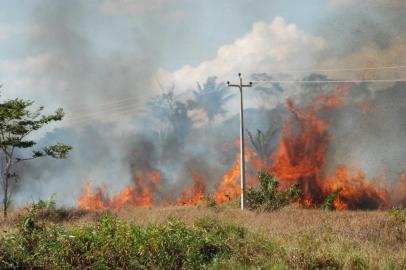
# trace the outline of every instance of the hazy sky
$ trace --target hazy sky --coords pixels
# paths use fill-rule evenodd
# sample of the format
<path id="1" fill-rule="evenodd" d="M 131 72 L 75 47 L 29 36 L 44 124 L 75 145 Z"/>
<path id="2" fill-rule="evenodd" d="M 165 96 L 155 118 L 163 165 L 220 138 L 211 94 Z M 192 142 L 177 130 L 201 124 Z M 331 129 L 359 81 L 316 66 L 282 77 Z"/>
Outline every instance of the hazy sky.
<path id="1" fill-rule="evenodd" d="M 162 67 L 172 70 L 187 64 L 195 65 L 209 58 L 214 57 L 219 47 L 225 44 L 230 43 L 250 31 L 252 24 L 258 21 L 272 21 L 275 16 L 283 16 L 288 22 L 296 24 L 306 31 L 315 32 L 319 22 L 332 8 L 328 1 L 318 0 L 301 1 L 235 0 L 218 1 L 168 0 L 135 0 L 99 1 L 95 0 L 77 1 L 73 0 L 71 5 L 80 6 L 80 13 L 70 19 L 74 25 L 78 19 L 82 25 L 81 34 L 89 37 L 93 47 L 99 54 L 104 54 L 122 50 L 127 50 L 129 46 L 137 46 L 130 41 L 138 34 L 146 39 L 145 42 L 156 42 L 161 44 L 163 49 L 160 53 Z M 58 1 L 31 0 L 11 1 L 2 0 L 0 8 L 0 33 L 1 47 L 0 56 L 1 60 L 19 59 L 32 56 L 41 52 L 32 46 L 30 36 L 37 26 L 38 18 L 42 13 L 51 12 Z"/>
<path id="2" fill-rule="evenodd" d="M 23 95 L 51 105 L 56 101 L 69 110 L 73 105 L 92 109 L 92 103 L 135 96 L 145 97 L 145 93 L 157 93 L 157 80 L 166 85 L 174 84 L 185 92 L 197 82 L 214 75 L 225 80 L 236 72 L 242 71 L 248 74 L 290 69 L 308 69 L 320 67 L 383 65 L 405 62 L 404 51 L 405 3 L 401 0 L 369 0 L 365 1 L 329 0 L 288 1 L 284 0 L 225 0 L 221 1 L 167 0 L 79 0 L 66 1 L 46 0 L 28 0 L 14 1 L 0 0 L 0 81 L 4 84 L 3 95 L 8 97 Z M 365 48 L 371 48 L 369 60 L 359 56 L 355 62 L 351 60 L 354 54 L 365 54 Z M 396 53 L 387 53 L 396 49 Z"/>
<path id="3" fill-rule="evenodd" d="M 42 144 L 61 140 L 73 144 L 75 149 L 67 163 L 52 163 L 47 160 L 30 164 L 32 168 L 23 176 L 35 180 L 36 185 L 21 186 L 20 199 L 47 197 L 54 192 L 60 193 L 65 203 L 72 203 L 75 196 L 66 196 L 66 192 L 77 195 L 85 177 L 102 184 L 128 184 L 131 178 L 130 166 L 136 133 L 148 128 L 157 129 L 145 116 L 145 101 L 173 87 L 178 97 L 188 97 L 196 87 L 196 82 L 204 83 L 209 76 L 218 76 L 218 82 L 236 79 L 236 74 L 241 71 L 248 80 L 253 73 L 273 74 L 281 71 L 392 66 L 406 65 L 406 6 L 405 0 L 149 0 L 0 0 L 0 70 L 1 98 L 30 98 L 50 111 L 62 106 L 68 114 L 62 124 L 52 126 L 36 136 L 43 138 Z M 371 71 L 336 72 L 325 74 L 332 78 L 343 79 L 365 78 L 382 79 L 405 78 L 405 69 Z M 254 90 L 246 94 L 245 107 L 273 106 L 292 93 L 297 93 L 298 87 L 284 88 L 282 97 L 264 99 Z M 236 96 L 226 104 L 227 118 L 238 114 L 238 100 Z M 63 125 L 66 129 L 54 129 Z"/>

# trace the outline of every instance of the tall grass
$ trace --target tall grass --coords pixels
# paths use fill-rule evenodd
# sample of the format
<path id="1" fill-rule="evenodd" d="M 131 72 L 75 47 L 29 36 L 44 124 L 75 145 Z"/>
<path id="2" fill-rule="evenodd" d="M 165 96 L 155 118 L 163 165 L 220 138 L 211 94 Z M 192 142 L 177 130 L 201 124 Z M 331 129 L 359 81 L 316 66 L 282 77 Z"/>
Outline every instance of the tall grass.
<path id="1" fill-rule="evenodd" d="M 258 267 L 265 264 L 272 256 L 273 247 L 270 242 L 249 233 L 241 226 L 225 224 L 217 220 L 207 219 L 200 219 L 191 226 L 173 218 L 164 224 L 153 224 L 144 227 L 122 221 L 111 215 L 103 215 L 97 223 L 91 226 L 67 228 L 56 224 L 42 224 L 36 220 L 37 213 L 31 211 L 21 220 L 15 233 L 6 236 L 0 240 L 0 269 L 199 269 L 216 268 L 221 269 L 239 267 Z"/>
<path id="2" fill-rule="evenodd" d="M 7 228 L 9 232 L 0 237 L 0 269 L 406 269 L 406 222 L 404 209 L 394 209 L 389 212 L 378 211 L 364 212 L 331 212 L 320 210 L 305 210 L 290 208 L 269 212 L 240 211 L 232 208 L 204 208 L 134 209 L 111 211 L 115 214 L 103 213 L 77 213 L 73 210 L 50 209 L 34 205 L 28 212 L 14 219 L 15 224 Z"/>

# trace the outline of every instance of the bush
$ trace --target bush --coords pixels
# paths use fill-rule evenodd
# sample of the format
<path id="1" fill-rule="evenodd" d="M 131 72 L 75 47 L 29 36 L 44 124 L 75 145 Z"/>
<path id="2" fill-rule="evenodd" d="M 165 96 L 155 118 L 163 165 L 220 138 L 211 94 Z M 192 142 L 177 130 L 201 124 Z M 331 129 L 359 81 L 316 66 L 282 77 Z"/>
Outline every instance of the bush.
<path id="1" fill-rule="evenodd" d="M 111 215 L 103 215 L 97 224 L 86 227 L 66 228 L 59 225 L 50 225 L 38 223 L 34 212 L 30 211 L 18 226 L 17 232 L 0 239 L 0 269 L 205 269 L 217 266 L 222 269 L 227 268 L 228 262 L 232 261 L 241 268 L 263 265 L 272 255 L 272 246 L 270 242 L 249 234 L 245 228 L 235 225 L 224 224 L 218 220 L 208 219 L 201 219 L 192 226 L 188 226 L 180 221 L 173 219 L 162 225 L 151 225 L 144 227 L 122 221 Z"/>
<path id="2" fill-rule="evenodd" d="M 337 190 L 328 195 L 324 201 L 322 207 L 326 210 L 336 210 L 334 205 L 334 201 L 338 198 L 339 195 L 342 190 L 341 188 Z"/>
<path id="3" fill-rule="evenodd" d="M 52 210 L 56 209 L 56 194 L 52 194 L 50 198 L 46 200 L 42 200 L 42 199 L 37 202 L 35 202 L 32 204 L 31 204 L 30 208 L 37 210 Z"/>
<path id="4" fill-rule="evenodd" d="M 264 209 L 270 211 L 276 210 L 293 202 L 299 197 L 300 191 L 298 183 L 296 183 L 287 188 L 283 189 L 279 189 L 279 183 L 274 176 L 266 172 L 260 172 L 258 176 L 260 184 L 260 188 L 258 189 L 250 188 L 247 193 L 247 204 L 250 209 L 266 208 Z"/>

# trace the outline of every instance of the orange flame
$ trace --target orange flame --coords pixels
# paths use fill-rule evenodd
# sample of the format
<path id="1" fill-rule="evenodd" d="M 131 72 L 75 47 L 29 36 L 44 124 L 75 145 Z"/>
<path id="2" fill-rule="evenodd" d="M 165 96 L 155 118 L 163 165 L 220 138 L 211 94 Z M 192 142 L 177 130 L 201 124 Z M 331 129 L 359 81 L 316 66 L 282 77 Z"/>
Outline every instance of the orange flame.
<path id="1" fill-rule="evenodd" d="M 240 155 L 239 151 L 236 155 L 236 157 L 231 169 L 225 173 L 217 187 L 215 194 L 215 201 L 220 204 L 226 203 L 239 197 L 241 193 L 241 161 Z M 247 163 L 251 162 L 256 170 L 261 170 L 266 168 L 266 164 L 262 160 L 258 159 L 255 151 L 249 147 L 245 147 L 245 162 Z M 255 185 L 256 183 L 256 177 L 248 172 L 246 177 L 248 186 Z M 235 139 L 235 143 L 239 149 L 240 142 L 240 138 Z M 248 145 L 248 143 L 245 144 Z"/>
<path id="2" fill-rule="evenodd" d="M 178 206 L 192 206 L 205 203 L 205 199 L 204 197 L 206 193 L 206 185 L 203 181 L 202 177 L 195 172 L 191 171 L 193 179 L 193 185 L 188 188 L 184 191 L 181 194 L 175 205 Z"/>
<path id="3" fill-rule="evenodd" d="M 85 210 L 92 210 L 103 209 L 107 207 L 105 203 L 105 192 L 104 188 L 97 188 L 95 192 L 93 192 L 93 189 L 91 183 L 87 180 L 85 180 L 84 193 L 79 197 L 78 202 L 78 207 Z"/>
<path id="4" fill-rule="evenodd" d="M 305 110 L 301 110 L 290 100 L 288 100 L 288 108 L 291 114 L 291 121 L 285 123 L 283 134 L 278 150 L 273 154 L 273 164 L 270 170 L 280 181 L 291 182 L 298 181 L 301 189 L 301 197 L 299 203 L 306 208 L 319 206 L 333 191 L 341 190 L 333 203 L 336 209 L 376 209 L 388 206 L 389 200 L 388 192 L 385 188 L 380 186 L 377 180 L 373 181 L 367 181 L 365 173 L 355 168 L 348 168 L 344 166 L 338 167 L 332 177 L 325 177 L 324 172 L 326 161 L 326 156 L 330 140 L 329 125 L 317 114 L 323 110 L 337 108 L 343 105 L 343 99 L 348 91 L 348 85 L 338 87 L 332 96 L 323 96 L 318 98 Z"/>
<path id="5" fill-rule="evenodd" d="M 385 208 L 397 203 L 406 204 L 406 172 L 401 176 L 391 189 L 382 185 L 382 177 L 367 179 L 366 174 L 353 166 L 338 166 L 332 174 L 328 176 L 325 171 L 328 147 L 330 142 L 329 124 L 320 116 L 322 112 L 334 110 L 343 106 L 346 101 L 345 97 L 351 89 L 350 83 L 337 86 L 332 95 L 322 95 L 318 97 L 307 107 L 301 108 L 290 99 L 287 100 L 287 107 L 291 117 L 285 122 L 278 148 L 272 155 L 263 159 L 247 144 L 245 159 L 248 168 L 252 168 L 258 171 L 264 170 L 274 174 L 281 183 L 281 188 L 298 181 L 301 191 L 301 196 L 298 202 L 300 206 L 307 208 L 318 207 L 333 192 L 340 191 L 333 203 L 334 207 L 338 210 L 353 209 L 374 209 Z M 204 197 L 207 192 L 207 186 L 202 176 L 191 170 L 193 184 L 180 193 L 179 197 L 173 200 L 166 198 L 159 202 L 153 201 L 161 191 L 161 176 L 159 172 L 144 169 L 133 185 L 125 188 L 110 198 L 103 187 L 98 187 L 94 191 L 89 181 L 85 181 L 82 193 L 78 200 L 78 208 L 92 210 L 127 206 L 140 207 L 151 207 L 158 204 L 167 207 L 171 205 L 179 206 L 183 205 L 190 206 L 206 203 Z M 238 198 L 241 194 L 240 179 L 240 156 L 238 152 L 230 169 L 221 178 L 214 193 L 214 198 L 217 203 L 223 204 Z M 247 169 L 247 185 L 252 186 L 258 184 L 254 172 Z M 366 98 L 361 105 L 361 109 L 364 113 L 372 111 L 381 107 L 369 105 Z M 226 144 L 223 148 L 229 148 L 231 144 Z M 235 142 L 239 148 L 239 138 Z"/>
<path id="6" fill-rule="evenodd" d="M 288 100 L 288 108 L 292 116 L 293 122 L 286 122 L 283 132 L 279 147 L 273 156 L 273 164 L 270 170 L 282 182 L 291 182 L 299 181 L 302 192 L 302 197 L 300 202 L 304 207 L 309 207 L 322 201 L 320 184 L 322 171 L 326 162 L 325 157 L 326 157 L 327 149 L 330 139 L 327 124 L 316 114 L 317 110 L 315 105 L 308 110 L 303 112 L 298 109 L 292 100 Z M 339 104 L 336 102 L 332 103 L 328 104 Z"/>
<path id="7" fill-rule="evenodd" d="M 223 180 L 222 181 L 219 185 L 215 194 L 215 199 L 217 203 L 225 203 L 230 201 L 239 196 L 240 196 L 241 192 L 240 181 L 240 160 L 239 155 L 238 155 L 231 169 L 223 176 Z"/>
<path id="8" fill-rule="evenodd" d="M 325 179 L 323 182 L 324 185 L 323 190 L 325 195 L 340 189 L 341 191 L 334 203 L 335 208 L 339 210 L 354 209 L 375 209 L 387 207 L 389 202 L 389 193 L 384 187 L 380 186 L 380 177 L 367 181 L 365 173 L 354 167 L 349 168 L 341 166 L 336 169 L 335 175 L 330 179 Z"/>
<path id="9" fill-rule="evenodd" d="M 160 182 L 160 176 L 159 172 L 150 172 L 145 175 L 138 177 L 134 185 L 125 188 L 110 198 L 109 197 L 104 187 L 97 187 L 95 193 L 89 181 L 85 181 L 85 187 L 78 200 L 78 207 L 87 210 L 93 210 L 109 208 L 119 208 L 124 206 L 143 207 L 150 207 L 154 206 L 153 195 L 154 188 L 159 188 Z"/>

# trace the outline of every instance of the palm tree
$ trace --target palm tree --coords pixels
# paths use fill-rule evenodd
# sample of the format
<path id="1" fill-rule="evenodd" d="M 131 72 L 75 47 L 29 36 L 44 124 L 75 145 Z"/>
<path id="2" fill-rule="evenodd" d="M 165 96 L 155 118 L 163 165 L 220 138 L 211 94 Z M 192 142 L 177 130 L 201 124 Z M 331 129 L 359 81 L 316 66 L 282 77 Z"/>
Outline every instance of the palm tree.
<path id="1" fill-rule="evenodd" d="M 164 125 L 163 132 L 163 138 L 160 139 L 164 141 L 168 139 L 168 137 L 175 136 L 180 142 L 184 141 L 192 126 L 192 122 L 188 115 L 188 108 L 187 104 L 180 101 L 176 99 L 174 92 L 174 85 L 169 91 L 165 92 L 158 96 L 153 98 L 149 103 L 152 115 L 157 119 Z"/>
<path id="2" fill-rule="evenodd" d="M 255 137 L 251 132 L 247 130 L 251 142 L 260 158 L 264 160 L 270 156 L 275 149 L 275 145 L 274 145 L 276 137 L 278 134 L 278 129 L 274 128 L 269 128 L 267 132 L 265 133 L 258 129 Z"/>
<path id="3" fill-rule="evenodd" d="M 199 108 L 204 110 L 207 116 L 208 121 L 210 127 L 216 115 L 225 115 L 226 111 L 222 108 L 233 96 L 233 94 L 227 94 L 228 87 L 224 83 L 216 84 L 217 77 L 209 77 L 203 87 L 197 82 L 197 90 L 193 91 L 195 99 L 194 101 L 189 101 L 190 108 Z"/>

